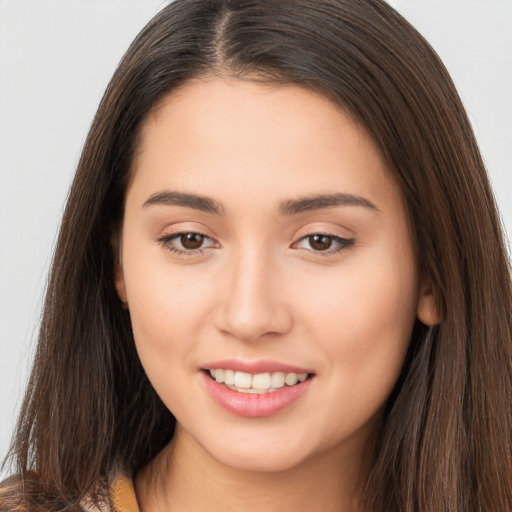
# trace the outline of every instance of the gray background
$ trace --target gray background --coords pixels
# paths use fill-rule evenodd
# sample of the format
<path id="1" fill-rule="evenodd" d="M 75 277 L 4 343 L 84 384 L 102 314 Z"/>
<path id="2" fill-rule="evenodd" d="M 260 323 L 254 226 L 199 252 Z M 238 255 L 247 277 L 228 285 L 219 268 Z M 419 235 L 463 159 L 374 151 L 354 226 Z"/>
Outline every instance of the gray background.
<path id="1" fill-rule="evenodd" d="M 89 126 L 104 89 L 125 49 L 144 24 L 166 3 L 161 0 L 0 0 L 0 459 L 5 454 L 27 377 L 37 328 L 41 299 L 56 232 L 68 188 Z M 486 161 L 507 231 L 512 234 L 512 47 L 512 0 L 389 0 L 392 4 L 424 34 L 444 60 L 458 87 L 468 110 Z"/>

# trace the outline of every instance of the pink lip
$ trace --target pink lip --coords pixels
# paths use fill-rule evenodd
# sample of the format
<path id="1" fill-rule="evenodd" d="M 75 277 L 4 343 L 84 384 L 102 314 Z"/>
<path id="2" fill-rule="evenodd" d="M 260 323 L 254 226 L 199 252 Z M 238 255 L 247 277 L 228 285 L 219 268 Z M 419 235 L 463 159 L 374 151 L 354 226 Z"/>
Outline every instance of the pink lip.
<path id="1" fill-rule="evenodd" d="M 247 417 L 267 417 L 277 413 L 290 405 L 306 393 L 314 378 L 309 378 L 303 382 L 290 387 L 286 386 L 275 391 L 261 394 L 252 394 L 235 391 L 228 388 L 222 384 L 218 383 L 210 377 L 209 373 L 203 371 L 198 373 L 200 373 L 207 390 L 213 399 L 221 406 L 228 411 L 237 415 Z"/>
<path id="2" fill-rule="evenodd" d="M 247 361 L 235 359 L 226 359 L 207 363 L 203 367 L 203 369 L 218 369 L 238 371 L 254 374 L 263 373 L 273 373 L 278 372 L 302 374 L 307 373 L 314 373 L 312 370 L 299 367 L 276 361 L 269 360 Z"/>

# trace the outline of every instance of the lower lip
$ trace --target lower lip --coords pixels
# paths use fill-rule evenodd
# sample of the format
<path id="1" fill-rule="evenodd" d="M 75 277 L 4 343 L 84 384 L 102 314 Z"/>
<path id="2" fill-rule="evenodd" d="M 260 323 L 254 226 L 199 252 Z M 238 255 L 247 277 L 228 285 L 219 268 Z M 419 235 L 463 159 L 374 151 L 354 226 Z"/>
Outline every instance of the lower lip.
<path id="1" fill-rule="evenodd" d="M 286 386 L 272 392 L 259 394 L 245 393 L 232 390 L 214 380 L 205 372 L 201 372 L 207 389 L 215 401 L 225 409 L 230 412 L 240 416 L 251 417 L 267 417 L 277 413 L 289 406 L 305 394 L 312 382 L 312 378 L 309 378 L 304 381 L 293 386 Z"/>

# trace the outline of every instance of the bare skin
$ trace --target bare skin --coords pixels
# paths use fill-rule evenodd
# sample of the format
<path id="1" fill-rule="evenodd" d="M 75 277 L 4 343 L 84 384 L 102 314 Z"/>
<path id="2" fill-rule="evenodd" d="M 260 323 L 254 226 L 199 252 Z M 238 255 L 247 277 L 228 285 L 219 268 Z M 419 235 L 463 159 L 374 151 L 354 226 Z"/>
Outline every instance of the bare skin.
<path id="1" fill-rule="evenodd" d="M 123 226 L 117 244 L 116 289 L 129 308 L 139 357 L 153 386 L 178 422 L 172 443 L 136 477 L 136 491 L 142 512 L 244 511 L 250 508 L 263 512 L 309 510 L 317 512 L 357 511 L 358 491 L 357 478 L 365 463 L 365 448 L 379 424 L 382 408 L 399 374 L 416 317 L 428 324 L 437 322 L 429 281 L 418 275 L 404 204 L 379 152 L 363 129 L 331 102 L 297 86 L 272 86 L 243 81 L 208 78 L 191 82 L 167 97 L 144 122 L 133 178 L 127 193 Z M 209 376 L 218 360 L 243 371 L 250 365 L 295 366 L 308 373 L 300 396 L 281 408 L 249 415 L 245 409 L 228 409 L 211 392 L 212 386 L 224 394 L 226 387 Z"/>
<path id="2" fill-rule="evenodd" d="M 352 498 L 357 482 L 357 467 L 342 468 L 338 466 L 341 460 L 349 458 L 333 451 L 307 461 L 291 470 L 276 472 L 256 472 L 239 470 L 235 471 L 211 458 L 205 457 L 202 448 L 184 433 L 177 436 L 175 442 L 168 446 L 154 462 L 138 473 L 136 481 L 136 493 L 142 512 L 155 511 L 193 511 L 206 510 L 214 512 L 241 512 L 249 509 L 266 512 L 276 511 L 293 512 L 299 510 L 307 510 L 313 512 L 358 511 L 356 500 Z M 202 483 L 198 491 L 198 482 Z"/>

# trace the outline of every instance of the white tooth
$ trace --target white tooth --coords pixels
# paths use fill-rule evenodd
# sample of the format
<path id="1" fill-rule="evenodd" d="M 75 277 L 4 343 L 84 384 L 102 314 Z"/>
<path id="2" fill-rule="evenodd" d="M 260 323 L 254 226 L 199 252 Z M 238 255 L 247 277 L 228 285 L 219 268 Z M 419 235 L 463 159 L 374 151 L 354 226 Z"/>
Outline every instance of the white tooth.
<path id="1" fill-rule="evenodd" d="M 299 382 L 303 382 L 305 381 L 307 377 L 307 373 L 302 373 L 304 374 L 299 374 L 298 377 Z"/>
<path id="2" fill-rule="evenodd" d="M 214 369 L 210 369 L 209 371 L 212 378 L 215 378 L 215 371 Z"/>
<path id="3" fill-rule="evenodd" d="M 248 389 L 252 387 L 252 375 L 248 373 L 242 372 L 237 371 L 234 376 L 234 385 L 238 388 Z"/>
<path id="4" fill-rule="evenodd" d="M 288 386 L 292 386 L 298 383 L 298 378 L 297 374 L 293 373 L 288 373 L 290 374 L 286 374 L 285 381 L 285 382 Z"/>
<path id="5" fill-rule="evenodd" d="M 222 383 L 224 382 L 224 370 L 220 369 L 216 369 L 215 372 L 215 378 L 217 382 Z"/>
<path id="6" fill-rule="evenodd" d="M 268 390 L 271 386 L 271 378 L 269 373 L 260 373 L 262 374 L 257 374 L 253 376 L 252 387 L 253 389 L 262 390 Z"/>
<path id="7" fill-rule="evenodd" d="M 276 389 L 281 388 L 284 386 L 285 382 L 285 374 L 282 372 L 276 372 L 271 375 L 271 387 Z"/>
<path id="8" fill-rule="evenodd" d="M 225 370 L 224 373 L 224 383 L 227 385 L 233 385 L 234 383 L 234 378 L 235 372 L 232 370 Z"/>

